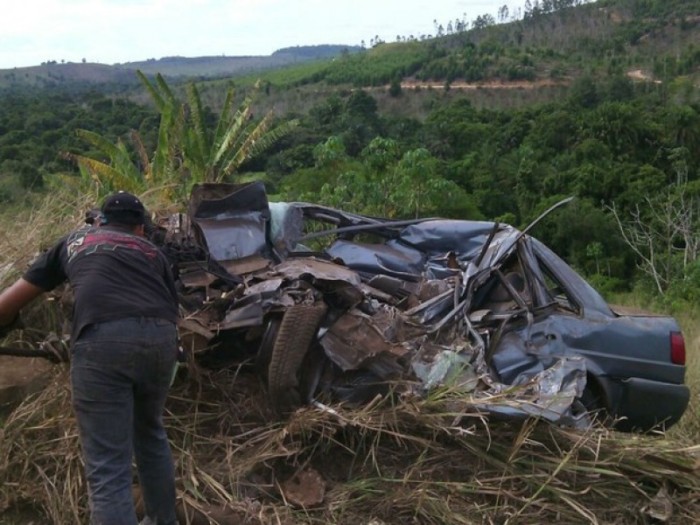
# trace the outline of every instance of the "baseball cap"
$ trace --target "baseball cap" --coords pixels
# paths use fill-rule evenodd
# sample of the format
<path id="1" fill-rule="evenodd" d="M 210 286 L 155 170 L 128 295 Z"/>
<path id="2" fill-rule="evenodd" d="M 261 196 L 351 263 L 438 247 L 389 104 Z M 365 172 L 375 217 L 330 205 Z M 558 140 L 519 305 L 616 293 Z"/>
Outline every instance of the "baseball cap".
<path id="1" fill-rule="evenodd" d="M 106 197 L 101 208 L 101 212 L 106 222 L 118 223 L 128 225 L 137 225 L 144 224 L 146 214 L 144 206 L 136 196 L 128 192 L 120 191 Z"/>

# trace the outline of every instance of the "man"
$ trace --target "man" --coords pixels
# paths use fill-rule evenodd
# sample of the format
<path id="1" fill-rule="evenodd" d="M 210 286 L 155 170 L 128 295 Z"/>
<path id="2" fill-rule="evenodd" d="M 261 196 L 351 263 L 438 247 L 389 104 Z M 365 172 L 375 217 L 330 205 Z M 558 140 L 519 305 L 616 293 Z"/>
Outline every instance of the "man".
<path id="1" fill-rule="evenodd" d="M 90 500 L 92 525 L 133 525 L 137 523 L 132 494 L 132 454 L 135 458 L 147 516 L 144 523 L 163 525 L 176 524 L 174 468 L 162 417 L 165 402 L 177 356 L 177 295 L 168 262 L 158 248 L 144 237 L 145 208 L 133 194 L 119 192 L 104 199 L 99 221 L 69 234 L 38 259 L 18 281 L 0 294 L 0 327 L 13 324 L 23 306 L 43 293 L 68 280 L 75 295 L 71 339 L 71 380 L 73 401 L 83 453 Z"/>

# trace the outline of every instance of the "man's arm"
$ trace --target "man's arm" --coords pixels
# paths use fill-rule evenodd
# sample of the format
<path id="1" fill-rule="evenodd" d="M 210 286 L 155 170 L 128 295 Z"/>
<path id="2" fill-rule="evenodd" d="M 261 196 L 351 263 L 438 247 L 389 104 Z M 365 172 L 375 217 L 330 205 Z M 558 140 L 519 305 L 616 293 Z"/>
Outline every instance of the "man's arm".
<path id="1" fill-rule="evenodd" d="M 5 326 L 11 324 L 17 317 L 20 310 L 34 299 L 43 293 L 43 289 L 31 283 L 23 278 L 20 278 L 12 285 L 0 294 L 0 326 Z"/>

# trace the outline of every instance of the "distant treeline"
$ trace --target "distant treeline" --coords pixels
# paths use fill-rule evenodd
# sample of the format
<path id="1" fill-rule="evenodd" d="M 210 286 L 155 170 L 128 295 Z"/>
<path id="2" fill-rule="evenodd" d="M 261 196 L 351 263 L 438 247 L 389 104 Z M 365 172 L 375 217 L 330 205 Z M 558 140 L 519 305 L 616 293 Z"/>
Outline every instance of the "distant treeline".
<path id="1" fill-rule="evenodd" d="M 267 155 L 248 161 L 235 177 L 252 172 L 266 178 L 269 192 L 278 198 L 316 200 L 366 213 L 405 217 L 434 215 L 495 219 L 523 227 L 554 203 L 573 194 L 576 200 L 541 223 L 534 233 L 606 289 L 628 289 L 636 285 L 668 296 L 688 299 L 700 292 L 700 97 L 697 86 L 700 76 L 699 1 L 620 1 L 568 6 L 543 2 L 530 4 L 526 20 L 445 36 L 440 39 L 383 44 L 316 65 L 282 70 L 263 78 L 268 105 L 274 106 L 274 96 L 296 92 L 310 99 L 308 112 L 276 115 L 281 120 L 297 117 L 300 125 Z M 64 92 L 37 89 L 0 95 L 0 201 L 10 202 L 26 191 L 38 191 L 58 173 L 77 173 L 62 152 L 93 154 L 75 135 L 76 128 L 93 131 L 112 141 L 128 142 L 130 130 L 137 130 L 147 147 L 155 147 L 160 119 L 154 109 L 126 98 L 94 91 Z M 513 92 L 499 91 L 490 107 L 474 105 L 474 92 L 450 93 L 451 82 L 558 79 L 565 88 L 555 99 L 524 105 L 506 104 Z M 441 82 L 443 87 L 430 95 L 401 87 L 404 80 Z M 201 83 L 213 105 L 226 83 Z M 422 104 L 417 119 L 415 104 Z M 392 114 L 383 110 L 391 103 Z"/>

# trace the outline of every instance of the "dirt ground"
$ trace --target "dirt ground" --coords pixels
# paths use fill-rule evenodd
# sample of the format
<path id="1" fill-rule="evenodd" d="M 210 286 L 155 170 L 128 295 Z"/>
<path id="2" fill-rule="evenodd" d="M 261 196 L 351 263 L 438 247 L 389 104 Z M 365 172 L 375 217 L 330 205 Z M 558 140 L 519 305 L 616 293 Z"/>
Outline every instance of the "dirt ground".
<path id="1" fill-rule="evenodd" d="M 466 90 L 487 89 L 531 89 L 565 85 L 566 82 L 549 79 L 540 79 L 533 81 L 489 81 L 485 82 L 469 83 L 461 81 L 457 81 L 449 83 L 450 89 Z M 424 89 L 444 89 L 446 82 L 427 82 L 407 81 L 401 83 L 401 89 L 413 89 L 417 88 Z"/>
<path id="2" fill-rule="evenodd" d="M 471 82 L 457 81 L 449 83 L 450 89 L 463 90 L 492 89 L 524 89 L 528 90 L 549 87 L 564 86 L 569 84 L 569 80 L 557 80 L 544 78 L 531 81 L 524 80 L 510 81 L 503 81 L 497 80 L 482 82 Z M 401 89 L 444 89 L 446 82 L 421 82 L 413 80 L 401 82 Z M 651 74 L 640 69 L 627 71 L 626 75 L 634 81 L 640 81 L 658 83 L 662 82 L 658 80 L 655 80 Z"/>
<path id="3" fill-rule="evenodd" d="M 7 356 L 0 356 L 0 414 L 4 415 L 15 406 L 27 395 L 36 392 L 46 385 L 53 366 L 48 360 L 41 358 L 34 358 Z"/>

